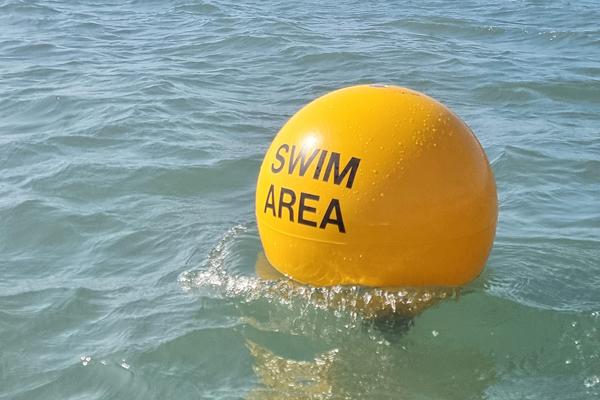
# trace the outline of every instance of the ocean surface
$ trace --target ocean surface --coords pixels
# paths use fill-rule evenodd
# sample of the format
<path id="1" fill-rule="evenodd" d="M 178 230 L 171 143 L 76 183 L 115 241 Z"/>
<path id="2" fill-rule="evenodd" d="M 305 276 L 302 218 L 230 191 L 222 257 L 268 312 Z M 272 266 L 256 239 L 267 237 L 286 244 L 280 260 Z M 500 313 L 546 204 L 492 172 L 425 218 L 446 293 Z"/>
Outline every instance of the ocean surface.
<path id="1" fill-rule="evenodd" d="M 596 1 L 370 1 L 83 1 L 0 0 L 0 399 L 600 399 L 600 3 Z M 500 208 L 496 242 L 483 275 L 457 292 L 336 288 L 321 289 L 258 277 L 255 265 L 263 263 L 253 207 L 257 174 L 266 149 L 282 124 L 305 103 L 334 89 L 361 83 L 395 84 L 421 91 L 442 101 L 469 124 L 487 152 L 497 180 Z M 390 307 L 438 301 L 413 320 L 368 317 L 355 304 L 369 296 Z"/>

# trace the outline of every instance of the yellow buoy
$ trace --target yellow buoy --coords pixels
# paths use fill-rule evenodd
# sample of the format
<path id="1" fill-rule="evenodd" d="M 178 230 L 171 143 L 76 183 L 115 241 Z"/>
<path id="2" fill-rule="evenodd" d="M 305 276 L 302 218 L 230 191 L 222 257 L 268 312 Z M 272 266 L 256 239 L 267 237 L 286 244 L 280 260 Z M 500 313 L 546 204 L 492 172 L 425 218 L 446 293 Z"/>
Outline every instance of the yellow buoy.
<path id="1" fill-rule="evenodd" d="M 285 124 L 273 141 L 264 159 L 257 182 L 256 213 L 259 231 L 266 257 L 275 268 L 289 277 L 300 282 L 319 286 L 336 285 L 395 286 L 453 286 L 465 284 L 479 275 L 491 250 L 497 221 L 497 201 L 494 177 L 482 147 L 465 123 L 439 102 L 418 92 L 395 86 L 362 85 L 337 90 L 319 98 L 304 107 Z"/>

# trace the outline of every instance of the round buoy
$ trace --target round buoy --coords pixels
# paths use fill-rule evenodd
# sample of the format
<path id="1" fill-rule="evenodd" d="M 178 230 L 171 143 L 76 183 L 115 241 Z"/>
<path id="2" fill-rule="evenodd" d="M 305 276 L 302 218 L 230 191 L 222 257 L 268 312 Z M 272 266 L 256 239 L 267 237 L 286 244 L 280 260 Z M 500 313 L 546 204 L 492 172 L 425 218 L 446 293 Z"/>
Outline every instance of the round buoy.
<path id="1" fill-rule="evenodd" d="M 257 182 L 256 211 L 259 232 L 266 257 L 277 270 L 298 282 L 320 286 L 341 285 L 391 286 L 455 286 L 465 284 L 479 275 L 491 250 L 497 221 L 497 201 L 494 177 L 483 149 L 467 125 L 442 104 L 423 94 L 399 86 L 361 85 L 334 91 L 311 102 L 294 115 L 277 134 L 265 156 Z"/>

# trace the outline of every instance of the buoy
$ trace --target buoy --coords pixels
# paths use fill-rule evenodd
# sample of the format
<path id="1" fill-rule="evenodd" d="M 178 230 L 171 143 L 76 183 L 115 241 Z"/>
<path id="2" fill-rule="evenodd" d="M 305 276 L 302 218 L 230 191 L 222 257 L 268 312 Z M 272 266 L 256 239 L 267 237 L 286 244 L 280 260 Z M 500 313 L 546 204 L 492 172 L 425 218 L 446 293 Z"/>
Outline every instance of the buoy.
<path id="1" fill-rule="evenodd" d="M 465 123 L 441 103 L 419 92 L 395 86 L 359 85 L 334 91 L 311 102 L 295 114 L 278 132 L 266 154 L 258 177 L 255 209 L 259 232 L 265 254 L 270 264 L 291 279 L 316 286 L 357 285 L 380 287 L 417 286 L 458 286 L 468 283 L 481 273 L 492 246 L 497 223 L 497 199 L 495 181 L 487 158 L 480 144 Z"/>

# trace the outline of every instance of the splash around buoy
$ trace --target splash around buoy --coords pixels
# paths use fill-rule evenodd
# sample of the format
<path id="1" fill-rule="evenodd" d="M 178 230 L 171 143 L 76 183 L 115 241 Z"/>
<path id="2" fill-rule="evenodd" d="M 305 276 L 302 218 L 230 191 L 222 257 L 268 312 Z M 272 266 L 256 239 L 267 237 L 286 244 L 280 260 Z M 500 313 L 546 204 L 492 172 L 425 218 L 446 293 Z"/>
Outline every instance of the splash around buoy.
<path id="1" fill-rule="evenodd" d="M 458 286 L 468 282 L 480 275 L 492 246 L 497 222 L 497 200 L 495 181 L 487 158 L 480 144 L 465 123 L 442 104 L 419 92 L 395 86 L 360 85 L 334 91 L 311 102 L 295 114 L 278 133 L 267 152 L 258 177 L 256 196 L 256 214 L 260 236 L 267 259 L 278 271 L 299 282 L 317 286 L 358 285 L 383 287 L 396 286 Z"/>

